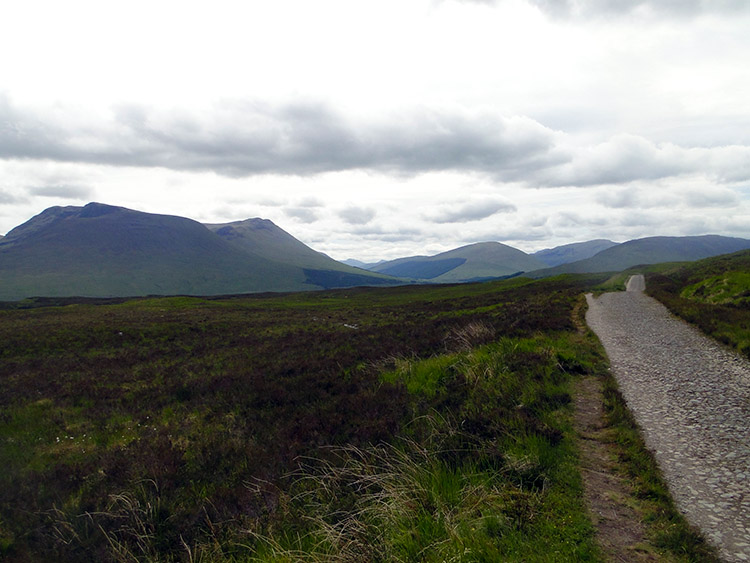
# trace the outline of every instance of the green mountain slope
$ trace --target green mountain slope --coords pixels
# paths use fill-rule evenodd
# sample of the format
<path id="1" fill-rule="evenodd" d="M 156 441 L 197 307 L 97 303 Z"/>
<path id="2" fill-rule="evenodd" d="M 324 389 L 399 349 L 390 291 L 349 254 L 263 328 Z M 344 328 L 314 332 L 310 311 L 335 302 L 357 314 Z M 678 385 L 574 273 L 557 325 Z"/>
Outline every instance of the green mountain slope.
<path id="1" fill-rule="evenodd" d="M 372 267 L 372 271 L 400 277 L 445 283 L 502 277 L 521 272 L 531 271 L 544 267 L 543 263 L 531 256 L 519 250 L 497 242 L 484 242 L 465 246 L 433 256 L 419 256 L 404 258 L 378 264 Z"/>
<path id="2" fill-rule="evenodd" d="M 684 265 L 674 272 L 666 272 L 662 277 L 668 276 L 679 289 L 679 296 L 690 301 L 713 305 L 721 305 L 743 309 L 750 314 L 750 249 L 739 252 L 701 260 L 690 264 Z M 745 323 L 745 328 L 750 331 L 750 324 Z"/>
<path id="3" fill-rule="evenodd" d="M 704 332 L 750 358 L 750 249 L 701 260 L 646 274 L 646 291 L 665 305 L 675 314 L 696 325 Z"/>
<path id="4" fill-rule="evenodd" d="M 180 294 L 207 295 L 269 291 L 297 291 L 339 286 L 384 283 L 373 276 L 342 275 L 331 268 L 318 269 L 309 262 L 294 264 L 294 257 L 278 260 L 244 251 L 197 222 L 186 218 L 151 214 L 95 203 L 81 207 L 52 207 L 10 232 L 0 243 L 0 300 L 14 300 L 32 296 L 90 296 L 94 297 Z M 283 257 L 286 247 L 282 244 L 274 255 Z M 266 254 L 273 254 L 270 242 L 265 249 Z"/>
<path id="5" fill-rule="evenodd" d="M 750 240 L 714 235 L 675 237 L 651 237 L 629 241 L 607 249 L 590 258 L 533 273 L 533 278 L 564 273 L 586 273 L 618 271 L 642 264 L 655 264 L 667 262 L 693 261 L 723 254 L 731 253 L 750 248 Z"/>
<path id="6" fill-rule="evenodd" d="M 207 228 L 238 249 L 249 254 L 305 268 L 346 272 L 355 275 L 373 275 L 362 269 L 346 265 L 312 249 L 267 219 L 253 218 L 247 220 L 221 224 L 204 224 Z M 386 276 L 374 276 L 382 278 Z"/>

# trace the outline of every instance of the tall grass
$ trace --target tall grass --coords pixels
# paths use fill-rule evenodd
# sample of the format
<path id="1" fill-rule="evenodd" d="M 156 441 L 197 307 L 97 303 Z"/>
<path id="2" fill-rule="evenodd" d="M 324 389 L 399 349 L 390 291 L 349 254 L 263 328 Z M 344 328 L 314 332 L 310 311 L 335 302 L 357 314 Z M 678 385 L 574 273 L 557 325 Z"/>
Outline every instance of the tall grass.
<path id="1" fill-rule="evenodd" d="M 420 444 L 429 433 L 418 421 L 432 411 L 461 431 L 445 435 L 458 442 L 447 448 L 445 474 L 475 474 L 476 451 L 492 452 L 477 467 L 512 479 L 511 497 L 524 500 L 513 513 L 538 515 L 536 497 L 555 498 L 547 460 L 568 446 L 563 421 L 569 399 L 563 371 L 575 370 L 576 353 L 563 350 L 555 335 L 574 329 L 569 314 L 581 287 L 600 281 L 561 279 L 533 282 L 526 280 L 455 286 L 341 290 L 303 295 L 137 300 L 119 303 L 51 302 L 28 309 L 0 310 L 0 551 L 0 557 L 10 561 L 150 560 L 167 561 L 210 556 L 219 561 L 246 560 L 260 544 L 254 537 L 305 537 L 311 524 L 296 499 L 294 471 L 301 456 L 332 459 L 337 448 L 371 449 L 388 443 L 408 451 L 405 440 Z M 539 394 L 518 380 L 538 382 Z M 151 531 L 135 535 L 139 520 Z"/>
<path id="2" fill-rule="evenodd" d="M 469 351 L 423 360 L 398 360 L 395 370 L 383 377 L 403 380 L 417 401 L 420 397 L 430 403 L 432 412 L 413 421 L 396 442 L 365 447 L 346 447 L 333 449 L 327 459 L 309 459 L 297 474 L 295 493 L 289 499 L 288 521 L 277 532 L 255 533 L 254 560 L 355 561 L 582 561 L 598 559 L 592 529 L 581 500 L 581 488 L 569 422 L 569 376 L 559 359 L 571 360 L 570 334 L 559 338 L 507 339 Z M 303 515 L 296 527 L 291 525 L 295 514 Z"/>

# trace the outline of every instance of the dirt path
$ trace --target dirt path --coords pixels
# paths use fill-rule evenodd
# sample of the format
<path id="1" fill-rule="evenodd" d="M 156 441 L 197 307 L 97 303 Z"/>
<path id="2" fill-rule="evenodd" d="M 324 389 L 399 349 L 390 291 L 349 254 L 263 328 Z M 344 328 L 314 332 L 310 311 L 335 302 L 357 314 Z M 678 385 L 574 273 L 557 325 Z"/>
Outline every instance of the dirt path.
<path id="1" fill-rule="evenodd" d="M 620 390 L 643 432 L 648 448 L 653 451 L 679 509 L 719 550 L 720 556 L 727 561 L 750 561 L 750 361 L 728 351 L 692 327 L 672 316 L 661 304 L 642 293 L 643 277 L 632 279 L 627 292 L 605 294 L 597 299 L 587 296 L 589 308 L 585 319 L 603 343 Z"/>
<path id="2" fill-rule="evenodd" d="M 615 469 L 610 433 L 606 428 L 603 410 L 602 382 L 596 377 L 586 377 L 578 381 L 575 391 L 575 426 L 579 439 L 582 474 L 584 480 L 586 503 L 597 531 L 597 541 L 610 562 L 646 562 L 659 560 L 646 546 L 644 529 L 638 513 L 629 505 L 630 489 Z"/>

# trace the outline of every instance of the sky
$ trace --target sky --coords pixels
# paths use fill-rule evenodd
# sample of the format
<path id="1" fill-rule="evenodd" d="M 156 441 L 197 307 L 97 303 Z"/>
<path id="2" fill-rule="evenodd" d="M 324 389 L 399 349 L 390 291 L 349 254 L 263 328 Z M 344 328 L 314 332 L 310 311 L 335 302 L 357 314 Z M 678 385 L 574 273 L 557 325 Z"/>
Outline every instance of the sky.
<path id="1" fill-rule="evenodd" d="M 648 236 L 720 235 L 750 237 L 750 1 L 734 0 L 332 0 L 100 2 L 27 0 L 4 5 L 0 28 L 0 235 L 49 207 L 99 202 L 216 224 L 256 217 L 269 219 L 306 244 L 337 259 L 380 260 L 418 254 L 434 254 L 474 242 L 498 241 L 528 252 L 598 237 L 621 241 Z"/>

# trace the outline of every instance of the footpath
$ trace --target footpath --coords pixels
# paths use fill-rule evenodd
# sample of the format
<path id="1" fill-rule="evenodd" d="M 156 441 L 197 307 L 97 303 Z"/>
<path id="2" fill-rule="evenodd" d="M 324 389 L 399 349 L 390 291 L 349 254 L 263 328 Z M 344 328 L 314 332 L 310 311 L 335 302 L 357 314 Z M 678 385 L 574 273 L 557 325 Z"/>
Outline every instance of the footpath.
<path id="1" fill-rule="evenodd" d="M 606 293 L 597 299 L 588 294 L 587 323 L 603 343 L 620 390 L 642 430 L 647 447 L 653 451 L 679 510 L 718 548 L 721 558 L 731 562 L 750 562 L 750 362 L 726 349 L 688 324 L 670 314 L 663 305 L 643 293 L 644 285 L 643 276 L 632 276 L 628 283 L 628 292 Z"/>

